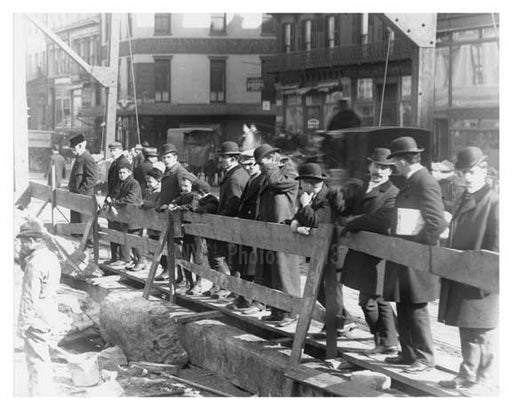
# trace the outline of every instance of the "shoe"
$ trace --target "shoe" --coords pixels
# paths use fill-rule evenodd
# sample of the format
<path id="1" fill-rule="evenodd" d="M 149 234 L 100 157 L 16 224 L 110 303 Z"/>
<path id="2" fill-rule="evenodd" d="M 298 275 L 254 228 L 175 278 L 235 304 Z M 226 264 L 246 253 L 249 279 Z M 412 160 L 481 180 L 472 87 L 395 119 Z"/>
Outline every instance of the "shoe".
<path id="1" fill-rule="evenodd" d="M 415 360 L 410 366 L 403 370 L 404 373 L 415 374 L 423 373 L 425 372 L 430 371 L 436 367 L 434 365 L 430 365 L 422 361 L 416 360 Z"/>
<path id="2" fill-rule="evenodd" d="M 167 281 L 169 280 L 169 276 L 168 273 L 164 273 L 163 271 L 163 273 L 159 275 L 154 278 L 155 281 Z"/>
<path id="3" fill-rule="evenodd" d="M 226 304 L 226 308 L 231 310 L 238 311 L 244 311 L 251 307 L 251 305 L 246 299 L 242 297 L 238 297 L 235 301 L 227 305 Z"/>
<path id="4" fill-rule="evenodd" d="M 110 264 L 114 263 L 118 261 L 118 259 L 112 258 L 110 259 L 109 259 L 103 262 L 104 265 L 112 265 Z"/>
<path id="5" fill-rule="evenodd" d="M 472 386 L 475 385 L 475 382 L 472 382 L 462 377 L 458 376 L 457 375 L 454 379 L 448 380 L 442 380 L 438 382 L 439 385 L 444 388 L 452 389 L 467 388 Z"/>
<path id="6" fill-rule="evenodd" d="M 189 295 L 199 296 L 202 295 L 201 283 L 197 283 L 187 291 L 186 294 Z"/>
<path id="7" fill-rule="evenodd" d="M 288 326 L 297 322 L 297 318 L 288 317 L 284 317 L 280 322 L 276 323 L 275 324 L 276 327 L 280 327 L 280 328 Z"/>
<path id="8" fill-rule="evenodd" d="M 109 266 L 113 268 L 120 269 L 124 269 L 128 263 L 128 262 L 120 260 L 117 261 L 112 263 Z"/>
<path id="9" fill-rule="evenodd" d="M 131 261 L 125 265 L 125 269 L 130 270 L 132 270 L 136 263 L 134 262 L 136 261 Z"/>
<path id="10" fill-rule="evenodd" d="M 256 313 L 262 312 L 267 310 L 267 307 L 263 304 L 259 302 L 255 301 L 253 301 L 251 305 L 249 307 L 245 308 L 241 308 L 240 311 L 243 315 L 250 315 Z"/>
<path id="11" fill-rule="evenodd" d="M 213 285 L 211 289 L 207 291 L 203 292 L 203 296 L 207 296 L 211 297 L 217 293 L 220 289 L 218 286 L 214 285 Z"/>
<path id="12" fill-rule="evenodd" d="M 387 357 L 384 359 L 385 363 L 397 365 L 412 365 L 414 361 L 415 360 L 408 359 L 403 356 L 404 355 L 399 354 L 399 355 L 392 357 Z"/>
<path id="13" fill-rule="evenodd" d="M 210 296 L 213 298 L 216 299 L 227 299 L 231 294 L 232 293 L 227 290 L 221 289 L 218 292 Z"/>
<path id="14" fill-rule="evenodd" d="M 269 315 L 264 316 L 259 319 L 268 323 L 272 323 L 275 324 L 283 321 L 284 318 L 282 314 L 275 314 L 274 312 Z"/>
<path id="15" fill-rule="evenodd" d="M 399 350 L 397 346 L 390 346 L 386 347 L 386 346 L 379 345 L 374 348 L 364 353 L 370 355 L 374 355 L 383 354 L 385 355 L 398 354 L 398 350 Z"/>

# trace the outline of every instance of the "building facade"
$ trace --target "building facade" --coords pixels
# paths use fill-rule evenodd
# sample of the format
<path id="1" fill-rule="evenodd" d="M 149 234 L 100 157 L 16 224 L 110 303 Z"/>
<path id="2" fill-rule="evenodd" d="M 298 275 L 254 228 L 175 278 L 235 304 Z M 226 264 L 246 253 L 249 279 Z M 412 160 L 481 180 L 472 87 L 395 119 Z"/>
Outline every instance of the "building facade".
<path id="1" fill-rule="evenodd" d="M 276 41 L 273 18 L 265 14 L 195 13 L 184 14 L 159 13 L 155 14 L 121 14 L 121 29 L 118 98 L 118 130 L 125 145 L 132 146 L 138 142 L 137 119 L 140 133 L 140 142 L 146 141 L 152 145 L 161 145 L 166 139 L 166 129 L 184 127 L 210 127 L 216 129 L 221 140 L 237 140 L 242 134 L 243 124 L 255 124 L 260 130 L 274 132 L 275 109 L 262 98 L 262 81 L 261 56 L 275 52 Z M 103 15 L 102 46 L 106 56 L 109 28 L 109 15 Z"/>

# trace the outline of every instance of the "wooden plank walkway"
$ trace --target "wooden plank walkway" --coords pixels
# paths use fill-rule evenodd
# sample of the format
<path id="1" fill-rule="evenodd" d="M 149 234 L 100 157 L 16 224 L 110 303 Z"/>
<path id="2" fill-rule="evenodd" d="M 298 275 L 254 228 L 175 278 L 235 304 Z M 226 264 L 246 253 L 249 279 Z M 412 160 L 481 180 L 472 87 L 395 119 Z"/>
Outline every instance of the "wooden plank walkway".
<path id="1" fill-rule="evenodd" d="M 437 348 L 436 355 L 438 366 L 430 371 L 419 375 L 413 375 L 402 372 L 406 367 L 399 365 L 389 365 L 384 362 L 384 355 L 366 355 L 365 353 L 373 347 L 373 336 L 362 328 L 356 328 L 345 336 L 338 338 L 337 343 L 338 352 L 342 358 L 355 365 L 360 367 L 385 374 L 397 381 L 429 395 L 441 397 L 459 397 L 463 396 L 457 391 L 440 387 L 437 383 L 440 380 L 451 379 L 455 376 L 457 362 Z M 191 296 L 183 294 L 178 290 L 176 297 L 179 304 L 195 305 L 204 309 L 219 311 L 230 317 L 238 319 L 268 331 L 287 337 L 293 337 L 296 329 L 296 323 L 280 328 L 259 320 L 269 312 L 260 312 L 248 315 L 225 308 L 232 301 L 219 300 L 204 296 Z M 148 271 L 132 272 L 100 265 L 107 273 L 116 274 L 144 285 L 147 278 Z M 325 349 L 325 339 L 312 338 L 313 334 L 317 336 L 324 325 L 318 321 L 312 320 L 308 333 L 306 344 L 321 349 Z M 168 282 L 154 282 L 153 289 L 159 292 L 169 293 Z"/>

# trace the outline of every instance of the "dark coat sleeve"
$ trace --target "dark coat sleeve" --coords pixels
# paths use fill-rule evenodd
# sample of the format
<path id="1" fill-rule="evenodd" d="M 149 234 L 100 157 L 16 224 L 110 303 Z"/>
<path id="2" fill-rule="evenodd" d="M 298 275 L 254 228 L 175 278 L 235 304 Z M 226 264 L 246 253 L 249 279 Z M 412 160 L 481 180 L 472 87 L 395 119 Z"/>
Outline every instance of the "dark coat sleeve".
<path id="1" fill-rule="evenodd" d="M 296 219 L 299 223 L 300 226 L 310 227 L 317 228 L 320 223 L 330 223 L 332 214 L 331 207 L 327 199 L 325 198 L 321 202 L 318 207 L 313 206 L 313 204 L 308 205 L 299 209 L 293 219 Z"/>
<path id="2" fill-rule="evenodd" d="M 297 172 L 292 165 L 286 164 L 281 168 L 276 164 L 269 164 L 262 167 L 263 171 L 267 178 L 269 188 L 276 193 L 283 193 L 292 192 L 297 189 L 298 182 L 295 178 L 299 175 Z"/>
<path id="3" fill-rule="evenodd" d="M 417 191 L 420 197 L 420 211 L 425 223 L 423 227 L 417 236 L 417 240 L 421 243 L 429 245 L 436 245 L 440 235 L 448 225 L 444 217 L 444 208 L 441 191 L 439 185 L 434 181 L 431 182 L 424 185 L 423 188 Z"/>
<path id="4" fill-rule="evenodd" d="M 493 200 L 489 214 L 485 234 L 483 240 L 484 247 L 481 249 L 491 250 L 489 251 L 499 252 L 499 203 L 497 198 Z"/>
<path id="5" fill-rule="evenodd" d="M 212 195 L 208 195 L 208 196 L 203 199 L 204 200 L 199 200 L 197 204 L 197 208 L 194 209 L 195 212 L 200 213 L 207 213 L 216 214 L 218 209 L 218 200 Z"/>
<path id="6" fill-rule="evenodd" d="M 396 196 L 398 192 L 396 188 L 387 194 L 382 206 L 368 213 L 362 215 L 354 219 L 346 224 L 347 231 L 356 232 L 360 230 L 381 233 L 387 233 L 390 227 L 393 216 Z"/>
<path id="7" fill-rule="evenodd" d="M 78 187 L 78 193 L 84 194 L 88 194 L 89 192 L 93 192 L 96 182 L 97 177 L 96 172 L 96 165 L 93 158 L 91 156 L 87 156 L 83 163 L 83 173 L 81 181 Z"/>
<path id="8" fill-rule="evenodd" d="M 222 208 L 219 212 L 220 215 L 229 216 L 236 216 L 238 212 L 240 205 L 240 199 L 242 195 L 244 189 L 247 183 L 248 177 L 244 178 L 239 175 L 234 174 L 226 183 L 227 185 L 225 195 L 226 201 Z M 246 172 L 242 170 L 242 172 Z"/>
<path id="9" fill-rule="evenodd" d="M 135 204 L 139 203 L 142 197 L 141 194 L 141 189 L 139 184 L 136 180 L 132 179 L 128 185 L 125 190 L 121 190 L 118 197 L 112 201 L 115 207 L 124 206 L 128 204 Z"/>

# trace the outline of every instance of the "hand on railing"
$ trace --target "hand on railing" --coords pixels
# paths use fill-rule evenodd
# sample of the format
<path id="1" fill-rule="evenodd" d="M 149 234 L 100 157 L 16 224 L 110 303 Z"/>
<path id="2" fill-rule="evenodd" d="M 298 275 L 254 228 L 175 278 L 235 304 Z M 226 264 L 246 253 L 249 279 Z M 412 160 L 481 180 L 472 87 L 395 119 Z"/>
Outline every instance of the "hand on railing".
<path id="1" fill-rule="evenodd" d="M 161 205 L 160 207 L 156 208 L 156 212 L 163 212 L 167 210 L 168 209 L 168 205 L 166 204 Z"/>

